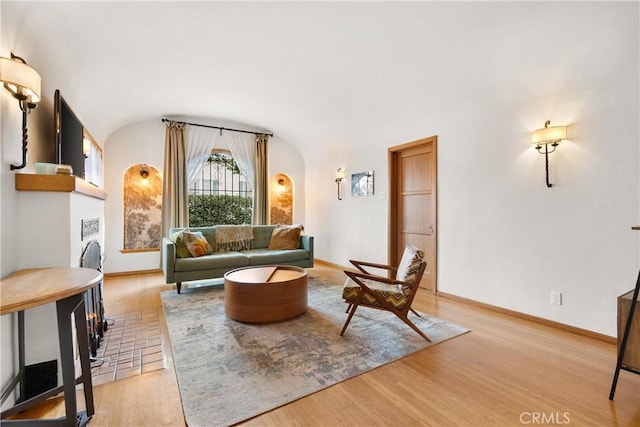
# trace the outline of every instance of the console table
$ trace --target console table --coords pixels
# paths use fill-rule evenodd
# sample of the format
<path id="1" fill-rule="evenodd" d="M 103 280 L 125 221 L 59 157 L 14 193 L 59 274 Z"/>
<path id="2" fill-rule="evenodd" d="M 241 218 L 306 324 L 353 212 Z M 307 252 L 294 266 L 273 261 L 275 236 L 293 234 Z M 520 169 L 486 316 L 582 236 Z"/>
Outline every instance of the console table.
<path id="1" fill-rule="evenodd" d="M 84 293 L 102 280 L 102 273 L 95 269 L 54 267 L 20 270 L 10 275 L 0 281 L 0 315 L 18 313 L 19 372 L 2 393 L 3 401 L 12 393 L 20 382 L 21 392 L 17 404 L 1 413 L 2 424 L 8 424 L 60 426 L 84 426 L 94 414 L 93 394 L 89 356 L 89 348 L 86 316 L 84 302 Z M 63 385 L 21 402 L 24 396 L 24 310 L 54 302 L 56 306 Z M 62 418 L 25 420 L 21 419 L 5 419 L 61 392 L 64 394 L 66 416 Z M 71 316 L 74 316 L 78 345 L 78 351 L 81 370 L 80 376 L 76 378 L 73 329 Z M 77 412 L 76 384 L 83 384 L 86 411 Z"/>
<path id="2" fill-rule="evenodd" d="M 640 291 L 640 271 L 639 273 L 634 290 L 627 293 L 631 294 L 627 317 L 624 325 L 624 329 L 621 328 L 623 319 L 619 319 L 619 324 L 618 331 L 619 335 L 618 340 L 618 359 L 610 392 L 609 399 L 613 401 L 619 376 L 620 370 L 625 370 L 636 374 L 640 374 L 640 368 L 634 364 L 636 363 L 630 358 L 625 358 L 625 353 L 627 350 L 634 320 L 634 316 Z M 619 309 L 625 304 L 623 300 L 628 298 L 628 294 L 624 294 L 618 301 Z M 633 226 L 632 230 L 640 231 L 640 226 Z M 633 346 L 638 345 L 635 337 Z M 621 339 L 620 334 L 623 330 Z"/>

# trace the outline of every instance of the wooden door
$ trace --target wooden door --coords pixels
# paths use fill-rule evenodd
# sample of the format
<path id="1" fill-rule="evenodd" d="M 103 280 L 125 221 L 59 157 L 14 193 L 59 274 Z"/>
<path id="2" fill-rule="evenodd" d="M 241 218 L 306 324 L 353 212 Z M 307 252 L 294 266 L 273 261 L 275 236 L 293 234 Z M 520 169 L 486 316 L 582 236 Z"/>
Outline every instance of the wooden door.
<path id="1" fill-rule="evenodd" d="M 435 293 L 437 289 L 436 273 L 437 261 L 437 224 L 436 220 L 437 210 L 437 199 L 436 195 L 437 185 L 437 153 L 436 149 L 437 137 L 435 136 L 394 147 L 389 149 L 390 203 L 390 251 L 389 258 L 391 266 L 399 264 L 405 245 L 414 245 L 424 251 L 427 267 L 420 286 Z"/>

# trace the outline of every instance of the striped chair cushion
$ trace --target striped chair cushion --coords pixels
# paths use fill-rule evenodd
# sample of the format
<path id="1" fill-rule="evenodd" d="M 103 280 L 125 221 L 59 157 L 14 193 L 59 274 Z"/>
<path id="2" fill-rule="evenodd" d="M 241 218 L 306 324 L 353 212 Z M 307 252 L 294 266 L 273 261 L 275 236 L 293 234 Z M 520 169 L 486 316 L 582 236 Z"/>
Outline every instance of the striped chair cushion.
<path id="1" fill-rule="evenodd" d="M 367 279 L 359 279 L 375 293 L 383 298 L 387 302 L 391 304 L 399 310 L 402 310 L 407 303 L 408 297 L 399 286 L 388 284 Z M 342 295 L 346 303 L 355 303 L 360 288 L 360 286 L 350 278 L 347 279 L 344 286 Z M 370 306 L 383 307 L 372 295 L 365 293 L 361 304 Z"/>
<path id="2" fill-rule="evenodd" d="M 412 283 L 415 281 L 416 276 L 424 257 L 424 252 L 416 247 L 409 245 L 406 246 L 397 271 L 396 280 Z"/>

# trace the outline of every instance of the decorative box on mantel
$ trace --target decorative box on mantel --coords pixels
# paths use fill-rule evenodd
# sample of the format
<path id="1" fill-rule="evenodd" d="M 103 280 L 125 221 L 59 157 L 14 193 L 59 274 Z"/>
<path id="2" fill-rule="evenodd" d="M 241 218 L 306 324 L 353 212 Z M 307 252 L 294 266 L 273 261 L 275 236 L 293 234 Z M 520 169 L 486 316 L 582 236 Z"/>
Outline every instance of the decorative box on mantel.
<path id="1" fill-rule="evenodd" d="M 15 188 L 17 192 L 18 214 L 18 231 L 12 245 L 18 256 L 18 269 L 45 267 L 78 267 L 84 247 L 92 240 L 97 240 L 104 248 L 104 201 L 107 195 L 105 191 L 74 176 L 65 175 L 15 174 Z M 32 364 L 59 358 L 59 346 L 57 340 L 55 305 L 49 304 L 25 312 L 26 365 Z M 45 329 L 41 325 L 48 325 Z M 90 235 L 86 234 L 89 229 Z"/>

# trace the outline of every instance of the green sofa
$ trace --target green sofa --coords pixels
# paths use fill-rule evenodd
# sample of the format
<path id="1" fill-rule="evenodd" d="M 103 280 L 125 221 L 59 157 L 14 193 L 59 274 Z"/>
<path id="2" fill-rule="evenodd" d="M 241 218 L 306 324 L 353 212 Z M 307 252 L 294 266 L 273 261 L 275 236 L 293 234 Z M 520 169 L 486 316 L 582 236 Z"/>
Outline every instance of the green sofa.
<path id="1" fill-rule="evenodd" d="M 214 252 L 213 254 L 197 257 L 181 258 L 177 257 L 176 244 L 168 237 L 163 237 L 162 248 L 162 266 L 166 283 L 176 283 L 178 293 L 180 293 L 182 282 L 222 277 L 228 271 L 242 267 L 264 265 L 289 265 L 307 268 L 313 267 L 313 236 L 300 235 L 300 243 L 298 249 L 284 250 L 274 250 L 268 248 L 275 225 L 259 225 L 252 226 L 254 239 L 252 249 L 237 251 Z M 215 247 L 215 226 L 210 227 L 190 227 L 189 231 L 202 233 L 212 247 Z M 169 236 L 173 236 L 177 232 L 184 230 L 184 228 L 174 228 L 169 230 Z"/>

